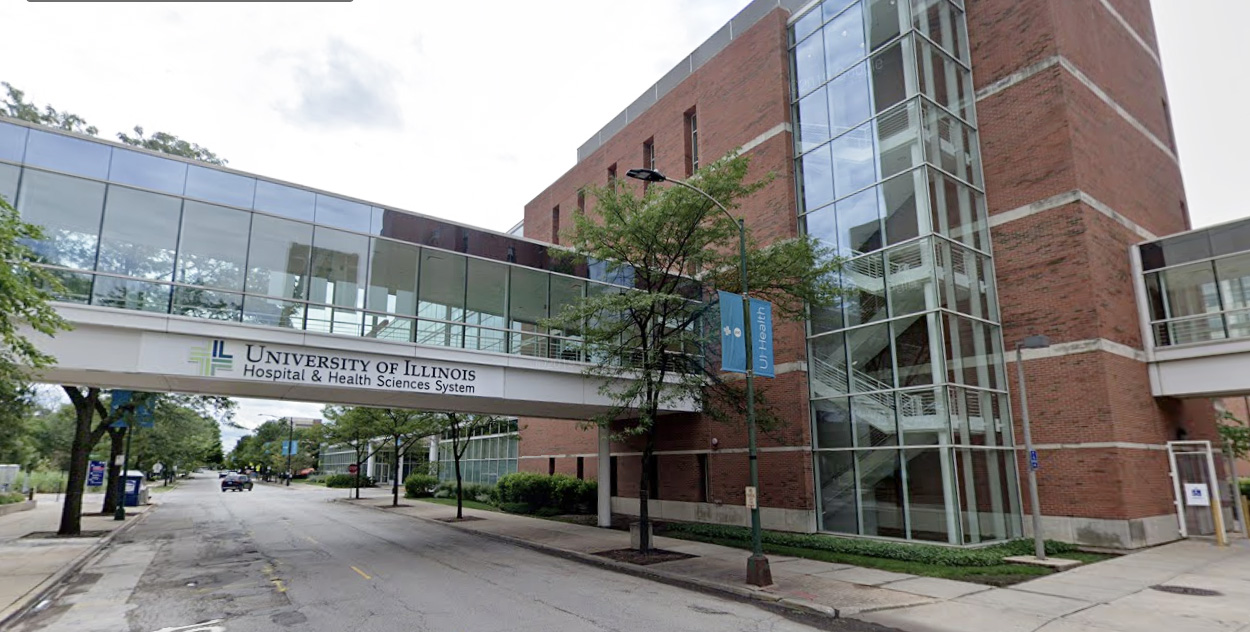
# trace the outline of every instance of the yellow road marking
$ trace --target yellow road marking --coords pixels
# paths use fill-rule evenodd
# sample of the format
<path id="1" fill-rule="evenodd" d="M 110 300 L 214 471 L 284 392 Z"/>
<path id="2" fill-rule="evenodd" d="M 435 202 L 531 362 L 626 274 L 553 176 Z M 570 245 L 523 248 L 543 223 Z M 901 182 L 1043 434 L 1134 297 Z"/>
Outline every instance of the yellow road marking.
<path id="1" fill-rule="evenodd" d="M 276 590 L 280 593 L 285 593 L 287 589 L 286 588 L 282 580 L 277 578 L 270 580 L 276 585 Z"/>
<path id="2" fill-rule="evenodd" d="M 350 566 L 353 570 L 367 580 L 371 580 L 371 576 L 367 574 L 360 569 L 354 566 Z"/>

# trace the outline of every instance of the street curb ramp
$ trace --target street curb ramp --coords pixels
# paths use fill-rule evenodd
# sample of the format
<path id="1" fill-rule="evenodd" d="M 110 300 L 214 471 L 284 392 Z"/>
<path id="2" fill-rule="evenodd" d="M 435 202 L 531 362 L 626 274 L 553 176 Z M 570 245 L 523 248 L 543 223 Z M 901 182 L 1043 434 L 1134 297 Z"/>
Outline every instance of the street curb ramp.
<path id="1" fill-rule="evenodd" d="M 90 561 L 102 553 L 112 544 L 113 540 L 145 520 L 160 504 L 156 503 L 151 505 L 141 513 L 101 538 L 87 550 L 80 554 L 69 563 L 38 584 L 15 602 L 0 612 L 0 632 L 8 629 L 10 625 L 17 622 L 33 608 L 61 586 L 64 581 L 78 572 Z"/>
<path id="2" fill-rule="evenodd" d="M 361 503 L 349 504 L 395 515 L 400 515 L 451 528 L 464 532 L 613 571 L 701 592 L 730 597 L 736 600 L 774 606 L 804 614 L 831 619 L 840 619 L 839 609 L 802 599 L 784 597 L 760 589 L 731 585 L 626 563 L 500 534 L 486 532 L 435 519 L 407 514 L 396 514 L 389 511 L 390 507 L 382 507 Z M 351 502 L 337 499 L 331 502 Z"/>

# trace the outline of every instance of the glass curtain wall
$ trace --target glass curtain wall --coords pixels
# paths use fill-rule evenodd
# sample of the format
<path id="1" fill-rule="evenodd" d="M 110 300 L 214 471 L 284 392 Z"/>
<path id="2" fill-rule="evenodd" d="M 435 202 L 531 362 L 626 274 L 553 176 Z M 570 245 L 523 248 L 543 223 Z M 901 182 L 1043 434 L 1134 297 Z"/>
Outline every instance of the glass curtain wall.
<path id="1" fill-rule="evenodd" d="M 518 421 L 514 419 L 478 428 L 473 436 L 468 438 L 460 463 L 463 482 L 493 485 L 503 475 L 517 472 L 519 444 Z M 439 442 L 438 453 L 439 457 L 438 476 L 441 481 L 455 481 L 455 466 L 451 440 L 444 439 Z"/>
<path id="2" fill-rule="evenodd" d="M 1013 439 L 1008 411 L 1001 336 L 989 242 L 963 4 L 942 0 L 827 0 L 794 19 L 790 26 L 798 208 L 804 228 L 848 260 L 836 279 L 844 293 L 839 304 L 810 310 L 809 364 L 821 530 L 870 536 L 969 544 L 1006 539 L 1021 534 Z"/>
<path id="3" fill-rule="evenodd" d="M 1240 221 L 1193 231 L 1139 246 L 1141 257 L 1154 345 L 1164 347 L 1250 337 L 1250 222 Z"/>
<path id="4" fill-rule="evenodd" d="M 592 280 L 478 257 L 390 238 L 381 218 L 401 213 L 296 187 L 139 152 L 85 138 L 0 122 L 0 194 L 17 208 L 24 220 L 43 226 L 45 237 L 28 244 L 63 286 L 56 297 L 61 301 L 334 334 L 577 361 L 585 360 L 578 329 L 550 331 L 540 323 L 587 294 L 630 282 L 629 278 Z"/>

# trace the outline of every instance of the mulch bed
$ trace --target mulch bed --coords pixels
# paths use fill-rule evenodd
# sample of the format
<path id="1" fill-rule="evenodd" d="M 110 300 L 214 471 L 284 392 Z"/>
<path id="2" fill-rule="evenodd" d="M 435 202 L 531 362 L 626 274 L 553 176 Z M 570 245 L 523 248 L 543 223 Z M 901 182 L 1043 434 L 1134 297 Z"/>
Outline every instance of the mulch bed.
<path id="1" fill-rule="evenodd" d="M 620 562 L 624 562 L 639 565 L 647 565 L 692 558 L 697 556 L 684 553 L 657 549 L 653 549 L 646 555 L 635 549 L 617 549 L 597 552 L 593 555 L 605 557 Z"/>
<path id="2" fill-rule="evenodd" d="M 445 522 L 466 522 L 470 521 L 483 520 L 484 518 L 473 516 L 465 516 L 462 518 L 458 519 L 454 517 L 444 518 L 438 518 L 438 520 Z"/>
<path id="3" fill-rule="evenodd" d="M 393 505 L 388 503 L 382 505 L 378 505 L 378 507 L 385 508 L 398 508 L 411 507 L 411 505 L 401 503 L 397 505 Z"/>
<path id="4" fill-rule="evenodd" d="M 27 533 L 19 539 L 50 539 L 73 538 L 92 538 L 103 537 L 111 532 L 107 530 L 85 530 L 76 535 L 70 536 L 63 536 L 59 535 L 54 531 L 43 531 Z"/>

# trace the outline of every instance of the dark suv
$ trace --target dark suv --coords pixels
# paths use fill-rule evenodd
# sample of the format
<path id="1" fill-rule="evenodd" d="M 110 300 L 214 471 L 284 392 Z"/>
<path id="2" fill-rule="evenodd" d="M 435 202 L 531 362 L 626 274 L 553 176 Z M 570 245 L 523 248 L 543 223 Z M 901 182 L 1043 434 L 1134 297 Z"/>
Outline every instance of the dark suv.
<path id="1" fill-rule="evenodd" d="M 230 490 L 241 491 L 245 490 L 250 491 L 253 489 L 253 484 L 248 476 L 240 474 L 231 474 L 222 479 L 221 485 L 222 493 Z"/>

